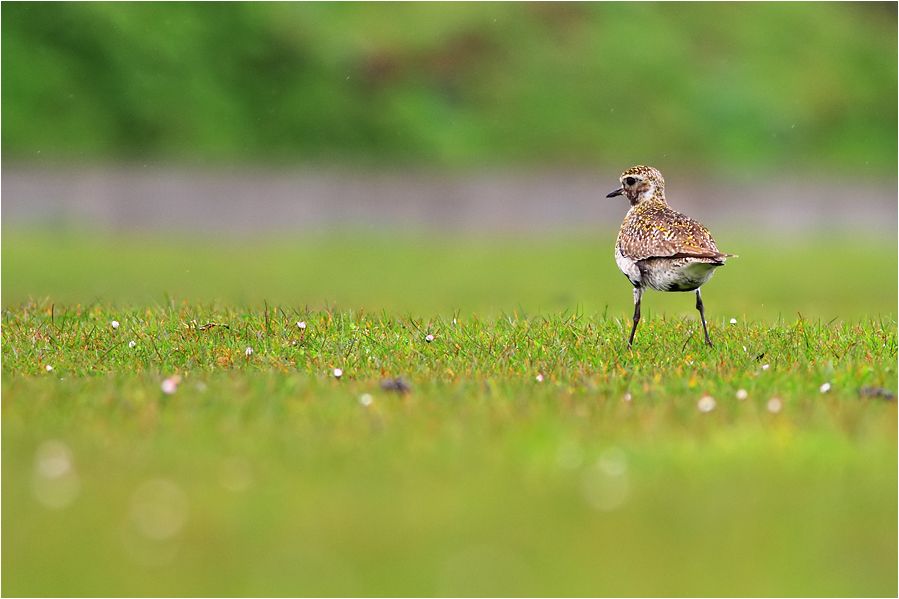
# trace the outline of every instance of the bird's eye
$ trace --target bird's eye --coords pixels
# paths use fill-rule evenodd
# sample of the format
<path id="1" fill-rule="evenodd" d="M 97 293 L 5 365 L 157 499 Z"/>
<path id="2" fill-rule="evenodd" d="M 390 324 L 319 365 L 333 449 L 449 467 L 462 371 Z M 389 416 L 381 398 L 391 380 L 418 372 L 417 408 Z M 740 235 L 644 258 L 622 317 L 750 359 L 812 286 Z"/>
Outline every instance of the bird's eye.
<path id="1" fill-rule="evenodd" d="M 636 179 L 633 177 L 629 177 L 625 178 L 625 184 L 628 186 L 632 186 L 636 183 Z"/>

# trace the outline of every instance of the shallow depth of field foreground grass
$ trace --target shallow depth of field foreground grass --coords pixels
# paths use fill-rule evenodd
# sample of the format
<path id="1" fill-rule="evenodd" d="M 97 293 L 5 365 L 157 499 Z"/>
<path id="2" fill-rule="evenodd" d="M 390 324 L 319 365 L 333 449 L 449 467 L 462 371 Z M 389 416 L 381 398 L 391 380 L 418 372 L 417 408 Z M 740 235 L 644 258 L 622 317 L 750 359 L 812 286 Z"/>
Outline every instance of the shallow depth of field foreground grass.
<path id="1" fill-rule="evenodd" d="M 3 315 L 3 586 L 7 595 L 505 595 L 896 595 L 897 470 L 895 401 L 858 395 L 861 387 L 896 389 L 897 334 L 894 316 L 850 322 L 791 319 L 772 323 L 713 321 L 714 350 L 703 347 L 696 319 L 655 315 L 642 323 L 633 352 L 623 347 L 629 321 L 595 314 L 417 317 L 346 311 L 311 311 L 285 306 L 230 306 L 181 303 L 135 307 L 56 305 L 41 302 L 6 306 Z M 382 380 L 400 376 L 412 387 L 406 394 L 381 389 Z"/>
<path id="2" fill-rule="evenodd" d="M 187 235 L 113 234 L 95 231 L 50 231 L 4 228 L 2 238 L 2 286 L 4 307 L 37 298 L 68 305 L 98 302 L 139 306 L 184 299 L 206 303 L 213 299 L 232 306 L 272 304 L 357 309 L 423 316 L 461 311 L 491 317 L 514 311 L 557 313 L 578 308 L 587 313 L 631 318 L 632 288 L 614 264 L 615 230 L 598 233 L 590 231 L 556 232 L 539 235 L 381 232 L 302 233 L 286 236 Z M 715 228 L 718 246 L 740 256 L 728 262 L 703 289 L 708 318 L 722 323 L 733 317 L 775 322 L 796 317 L 849 320 L 896 315 L 897 269 L 896 239 L 847 232 L 765 237 Z M 643 303 L 644 314 L 663 313 L 696 316 L 691 294 L 649 292 Z"/>

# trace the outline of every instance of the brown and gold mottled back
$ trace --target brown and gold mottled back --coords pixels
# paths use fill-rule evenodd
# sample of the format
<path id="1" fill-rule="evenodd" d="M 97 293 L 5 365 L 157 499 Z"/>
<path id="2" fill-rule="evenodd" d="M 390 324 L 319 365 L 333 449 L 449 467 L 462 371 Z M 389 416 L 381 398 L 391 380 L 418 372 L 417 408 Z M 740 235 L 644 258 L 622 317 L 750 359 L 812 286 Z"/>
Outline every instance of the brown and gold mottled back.
<path id="1" fill-rule="evenodd" d="M 718 260 L 727 256 L 719 251 L 708 229 L 700 223 L 674 210 L 668 205 L 664 191 L 665 181 L 658 169 L 649 166 L 640 165 L 629 168 L 622 173 L 621 179 L 631 176 L 639 176 L 654 187 L 652 195 L 646 199 L 632 206 L 622 224 L 618 236 L 617 245 L 623 256 L 636 261 L 654 257 L 691 257 Z"/>

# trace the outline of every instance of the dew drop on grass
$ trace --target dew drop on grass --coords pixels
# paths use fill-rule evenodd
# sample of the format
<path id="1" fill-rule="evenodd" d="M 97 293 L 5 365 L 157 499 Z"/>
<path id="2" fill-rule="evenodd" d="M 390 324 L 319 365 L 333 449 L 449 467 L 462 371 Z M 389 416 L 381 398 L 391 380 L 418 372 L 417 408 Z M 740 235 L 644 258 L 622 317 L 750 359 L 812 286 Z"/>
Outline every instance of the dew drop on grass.
<path id="1" fill-rule="evenodd" d="M 35 460 L 35 468 L 39 476 L 47 478 L 58 478 L 68 473 L 73 467 L 73 463 L 72 452 L 66 444 L 60 441 L 52 440 L 44 442 L 40 445 L 36 453 Z"/>
<path id="2" fill-rule="evenodd" d="M 622 506 L 630 496 L 630 486 L 627 474 L 627 465 L 624 453 L 619 448 L 610 448 L 601 454 L 594 467 L 588 470 L 585 474 L 582 482 L 585 499 L 592 507 L 600 511 L 612 511 Z"/>
<path id="3" fill-rule="evenodd" d="M 34 471 L 32 479 L 32 492 L 36 500 L 46 508 L 56 510 L 63 509 L 70 505 L 77 497 L 80 491 L 80 480 L 74 468 L 74 463 L 71 450 L 65 443 L 57 440 L 49 440 L 40 445 L 35 456 Z"/>
<path id="4" fill-rule="evenodd" d="M 238 493 L 246 490 L 251 486 L 253 479 L 251 466 L 248 460 L 238 457 L 230 457 L 223 460 L 220 467 L 220 483 L 223 488 L 231 492 Z"/>
<path id="5" fill-rule="evenodd" d="M 571 440 L 565 440 L 559 446 L 556 453 L 556 463 L 559 468 L 567 470 L 573 470 L 578 468 L 582 465 L 584 458 L 584 453 L 579 444 Z"/>
<path id="6" fill-rule="evenodd" d="M 188 498 L 178 485 L 168 480 L 160 479 L 155 479 L 143 483 L 135 492 L 132 498 L 131 511 L 131 520 L 138 533 L 149 539 L 160 541 L 166 540 L 175 536 L 181 531 L 188 518 Z"/>
<path id="7" fill-rule="evenodd" d="M 710 412 L 716 408 L 716 402 L 714 398 L 708 395 L 704 395 L 697 403 L 697 409 L 701 412 L 706 413 Z"/>
<path id="8" fill-rule="evenodd" d="M 767 410 L 771 413 L 778 413 L 782 410 L 783 404 L 781 399 L 777 397 L 772 397 L 767 403 Z"/>

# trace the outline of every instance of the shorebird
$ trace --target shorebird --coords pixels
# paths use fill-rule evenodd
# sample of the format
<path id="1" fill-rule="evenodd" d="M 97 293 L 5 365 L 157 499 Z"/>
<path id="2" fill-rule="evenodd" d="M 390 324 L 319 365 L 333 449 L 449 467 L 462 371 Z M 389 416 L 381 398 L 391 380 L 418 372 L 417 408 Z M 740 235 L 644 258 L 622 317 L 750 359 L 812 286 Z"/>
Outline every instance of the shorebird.
<path id="1" fill-rule="evenodd" d="M 621 186 L 606 197 L 626 196 L 631 205 L 620 228 L 615 247 L 615 259 L 619 268 L 633 285 L 634 310 L 633 324 L 627 346 L 632 346 L 639 319 L 642 295 L 647 287 L 660 291 L 696 292 L 696 308 L 699 312 L 707 345 L 712 346 L 706 323 L 700 288 L 731 255 L 719 251 L 708 229 L 700 223 L 672 209 L 665 198 L 665 183 L 661 173 L 656 168 L 640 165 L 625 170 L 620 177 Z"/>

